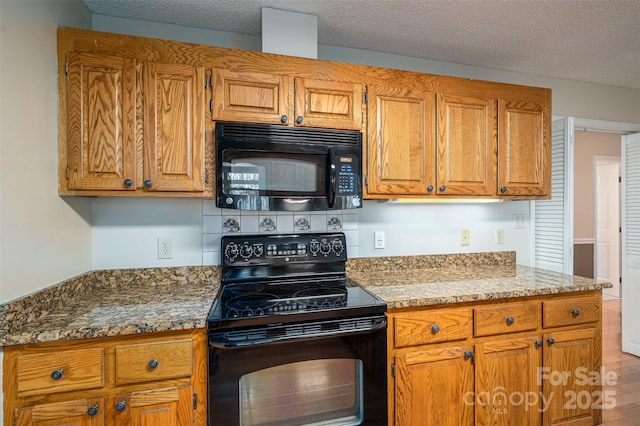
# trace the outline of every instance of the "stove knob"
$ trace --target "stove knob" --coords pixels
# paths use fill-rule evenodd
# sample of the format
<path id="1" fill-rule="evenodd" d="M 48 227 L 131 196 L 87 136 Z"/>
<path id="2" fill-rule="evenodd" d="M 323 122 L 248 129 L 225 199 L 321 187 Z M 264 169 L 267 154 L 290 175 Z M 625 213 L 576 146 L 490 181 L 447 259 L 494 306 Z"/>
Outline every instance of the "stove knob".
<path id="1" fill-rule="evenodd" d="M 315 240 L 314 240 L 310 242 L 310 244 L 309 248 L 312 254 L 315 255 L 316 255 L 320 248 L 320 244 Z"/>
<path id="2" fill-rule="evenodd" d="M 253 253 L 254 253 L 256 257 L 260 257 L 263 253 L 263 245 L 261 244 L 254 244 L 253 247 Z"/>
<path id="3" fill-rule="evenodd" d="M 327 240 L 322 240 L 322 241 L 320 244 L 320 252 L 325 255 L 325 256 L 329 254 L 331 250 L 331 246 Z"/>
<path id="4" fill-rule="evenodd" d="M 338 257 L 343 251 L 344 249 L 344 246 L 341 240 L 337 239 L 333 241 L 333 250 Z"/>
<path id="5" fill-rule="evenodd" d="M 238 255 L 239 254 L 239 250 L 237 244 L 233 242 L 230 242 L 226 247 L 224 253 L 225 253 L 225 257 L 230 261 L 234 261 Z"/>
<path id="6" fill-rule="evenodd" d="M 240 253 L 241 257 L 245 260 L 249 259 L 253 253 L 253 248 L 249 244 L 245 242 L 240 249 Z"/>

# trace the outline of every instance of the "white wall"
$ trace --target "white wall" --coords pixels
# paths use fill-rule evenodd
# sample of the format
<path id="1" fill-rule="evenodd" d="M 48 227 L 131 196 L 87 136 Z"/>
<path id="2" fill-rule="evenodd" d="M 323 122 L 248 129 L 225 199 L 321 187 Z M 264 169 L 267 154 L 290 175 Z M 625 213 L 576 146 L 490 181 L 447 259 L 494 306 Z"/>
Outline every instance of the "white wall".
<path id="1" fill-rule="evenodd" d="M 89 200 L 76 199 L 66 202 L 57 196 L 57 78 L 56 27 L 60 25 L 89 28 L 92 17 L 82 2 L 75 1 L 18 1 L 0 0 L 0 79 L 1 83 L 0 140 L 0 304 L 91 269 L 91 234 Z M 0 424 L 3 417 L 0 411 Z"/>

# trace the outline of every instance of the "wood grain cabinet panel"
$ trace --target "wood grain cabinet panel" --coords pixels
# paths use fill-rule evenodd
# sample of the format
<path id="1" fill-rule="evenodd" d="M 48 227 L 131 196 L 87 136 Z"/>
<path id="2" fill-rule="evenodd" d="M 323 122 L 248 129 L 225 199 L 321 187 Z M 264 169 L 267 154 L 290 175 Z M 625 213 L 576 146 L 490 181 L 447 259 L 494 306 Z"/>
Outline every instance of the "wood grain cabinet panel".
<path id="1" fill-rule="evenodd" d="M 471 309 L 466 309 L 443 310 L 430 311 L 413 314 L 409 314 L 395 317 L 394 324 L 395 347 L 415 346 L 415 345 L 460 340 L 467 338 L 472 332 L 472 314 Z"/>
<path id="2" fill-rule="evenodd" d="M 438 166 L 437 177 L 438 181 L 437 188 L 438 194 L 457 195 L 495 195 L 496 187 L 496 100 L 479 98 L 438 94 L 438 151 L 437 160 Z"/>
<path id="3" fill-rule="evenodd" d="M 20 426 L 45 426 L 62 425 L 85 426 L 101 426 L 107 424 L 106 417 L 105 403 L 103 398 L 80 400 L 37 405 L 16 410 L 15 425 Z"/>
<path id="4" fill-rule="evenodd" d="M 470 358 L 466 357 L 464 353 L 470 353 L 470 347 L 461 346 L 441 349 L 424 350 L 398 355 L 395 359 L 396 370 L 395 391 L 395 425 L 400 426 L 418 425 L 423 426 L 462 426 L 473 425 L 473 367 Z M 471 403 L 465 403 L 470 399 Z"/>
<path id="5" fill-rule="evenodd" d="M 144 188 L 148 191 L 203 191 L 204 185 L 204 120 L 205 112 L 204 89 L 204 68 L 175 64 L 163 64 L 150 62 L 145 64 L 145 124 L 144 128 L 145 140 L 145 179 Z"/>
<path id="6" fill-rule="evenodd" d="M 157 380 L 175 377 L 187 377 L 192 374 L 193 366 L 193 360 L 192 343 L 190 339 L 154 343 L 120 346 L 116 347 L 115 353 L 116 383 L 120 385 L 125 384 Z"/>
<path id="7" fill-rule="evenodd" d="M 567 299 L 543 301 L 543 326 L 547 328 L 559 326 L 566 326 L 576 324 L 581 324 L 600 321 L 602 316 L 601 305 L 600 299 L 596 297 L 581 297 L 579 298 L 571 298 Z"/>
<path id="8" fill-rule="evenodd" d="M 131 191 L 136 189 L 135 136 L 135 109 L 136 77 L 135 60 L 114 56 L 72 52 L 68 55 L 68 138 L 67 143 L 68 161 L 67 165 L 68 184 L 71 189 L 86 190 L 106 190 Z"/>
<path id="9" fill-rule="evenodd" d="M 103 348 L 75 350 L 52 353 L 22 355 L 17 358 L 17 367 L 16 371 L 18 396 L 38 395 L 102 387 L 104 383 L 104 367 L 105 357 Z"/>
<path id="10" fill-rule="evenodd" d="M 115 413 L 115 426 L 142 425 L 164 426 L 187 425 L 193 424 L 193 410 L 191 398 L 192 394 L 192 386 L 186 386 L 149 390 L 117 395 L 114 401 Z"/>
<path id="11" fill-rule="evenodd" d="M 537 329 L 540 325 L 541 321 L 541 310 L 539 302 L 521 302 L 517 303 L 502 304 L 498 306 L 491 305 L 487 306 L 474 308 L 474 336 L 485 336 Z"/>
<path id="12" fill-rule="evenodd" d="M 498 195 L 511 196 L 520 196 L 551 195 L 551 139 L 546 136 L 550 134 L 548 106 L 538 103 L 509 100 L 498 100 Z"/>
<path id="13" fill-rule="evenodd" d="M 371 85 L 368 88 L 368 146 L 367 150 L 368 162 L 366 190 L 369 196 L 382 196 L 417 195 L 424 196 L 437 193 L 433 188 L 436 184 L 435 117 L 435 94 L 422 90 Z"/>
<path id="14" fill-rule="evenodd" d="M 299 126 L 342 129 L 361 130 L 363 125 L 363 84 L 356 83 L 295 77 L 295 125 Z"/>

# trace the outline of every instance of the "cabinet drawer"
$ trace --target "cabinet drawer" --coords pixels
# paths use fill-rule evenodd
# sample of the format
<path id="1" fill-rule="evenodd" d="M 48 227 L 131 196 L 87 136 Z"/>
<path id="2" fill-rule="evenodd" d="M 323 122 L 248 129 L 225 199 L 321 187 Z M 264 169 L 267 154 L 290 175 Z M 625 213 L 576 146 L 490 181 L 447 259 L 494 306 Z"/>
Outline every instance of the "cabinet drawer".
<path id="1" fill-rule="evenodd" d="M 480 307 L 474 309 L 474 336 L 484 336 L 537 329 L 541 322 L 541 311 L 539 302 L 520 302 L 515 303 L 495 305 Z"/>
<path id="2" fill-rule="evenodd" d="M 593 322 L 597 322 L 601 317 L 601 305 L 600 298 L 596 296 L 587 296 L 557 300 L 543 301 L 543 327 L 548 328 L 550 327 L 563 326 Z"/>
<path id="3" fill-rule="evenodd" d="M 156 343 L 121 346 L 116 347 L 116 384 L 120 385 L 125 384 L 165 379 L 170 378 L 192 376 L 192 339 L 183 339 Z"/>
<path id="4" fill-rule="evenodd" d="M 25 355 L 17 357 L 17 393 L 20 397 L 84 389 L 96 388 L 104 386 L 104 349 L 99 348 Z"/>
<path id="5" fill-rule="evenodd" d="M 395 318 L 394 325 L 394 343 L 396 347 L 403 347 L 415 345 L 449 341 L 465 339 L 471 334 L 471 309 L 451 309 L 449 310 L 440 310 L 413 314 L 399 315 Z"/>

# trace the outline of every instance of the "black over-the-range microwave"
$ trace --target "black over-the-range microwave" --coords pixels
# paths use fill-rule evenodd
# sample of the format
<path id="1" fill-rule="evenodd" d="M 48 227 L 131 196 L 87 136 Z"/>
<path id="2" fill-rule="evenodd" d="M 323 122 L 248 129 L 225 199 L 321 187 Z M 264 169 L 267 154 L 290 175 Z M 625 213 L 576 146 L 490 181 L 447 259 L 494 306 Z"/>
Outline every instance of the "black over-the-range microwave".
<path id="1" fill-rule="evenodd" d="M 302 211 L 336 210 L 362 207 L 362 134 L 358 131 L 323 129 L 257 124 L 217 122 L 215 132 L 216 160 L 216 207 L 247 210 Z"/>

